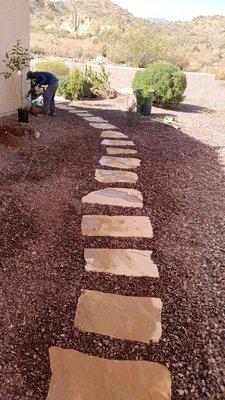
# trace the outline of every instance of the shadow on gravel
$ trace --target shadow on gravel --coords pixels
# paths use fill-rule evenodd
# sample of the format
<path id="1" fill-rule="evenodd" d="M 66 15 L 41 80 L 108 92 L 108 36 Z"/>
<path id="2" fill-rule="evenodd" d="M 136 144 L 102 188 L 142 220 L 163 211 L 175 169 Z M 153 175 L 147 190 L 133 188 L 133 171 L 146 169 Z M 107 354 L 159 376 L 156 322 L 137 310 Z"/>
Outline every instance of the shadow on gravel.
<path id="1" fill-rule="evenodd" d="M 144 359 L 166 363 L 173 375 L 173 399 L 180 399 L 179 390 L 189 399 L 221 399 L 221 357 L 222 289 L 221 278 L 225 252 L 224 239 L 225 177 L 215 149 L 205 145 L 182 132 L 160 124 L 136 126 L 128 126 L 120 111 L 85 108 L 95 115 L 107 119 L 134 140 L 142 163 L 136 188 L 142 191 L 144 198 L 144 210 L 100 207 L 81 207 L 81 199 L 86 193 L 102 186 L 94 180 L 94 172 L 100 157 L 106 153 L 100 144 L 99 131 L 92 128 L 80 118 L 60 109 L 58 117 L 49 125 L 45 122 L 46 135 L 33 149 L 27 148 L 15 153 L 6 170 L 2 166 L 1 175 L 2 186 L 1 201 L 1 236 L 3 276 L 3 294 L 2 298 L 4 315 L 3 368 L 5 379 L 3 399 L 39 400 L 46 398 L 50 376 L 48 350 L 51 345 L 73 348 L 96 356 L 119 359 Z M 81 288 L 86 288 L 127 295 L 148 296 L 160 296 L 163 301 L 163 337 L 159 344 L 148 345 L 118 340 L 102 336 L 74 331 L 73 326 L 76 304 Z M 152 249 L 154 259 L 160 271 L 160 281 L 143 278 L 110 277 L 84 273 L 83 247 L 99 247 Z M 81 237 L 80 224 L 83 213 L 105 213 L 110 212 L 131 215 L 148 215 L 153 223 L 154 240 L 93 238 L 85 240 Z M 23 183 L 9 178 L 21 172 L 14 158 L 21 162 L 20 169 L 29 168 Z M 40 152 L 40 146 L 46 149 Z"/>
<path id="2" fill-rule="evenodd" d="M 176 111 L 180 111 L 186 113 L 214 113 L 217 111 L 208 108 L 197 105 L 182 103 L 181 103 L 176 110 Z"/>

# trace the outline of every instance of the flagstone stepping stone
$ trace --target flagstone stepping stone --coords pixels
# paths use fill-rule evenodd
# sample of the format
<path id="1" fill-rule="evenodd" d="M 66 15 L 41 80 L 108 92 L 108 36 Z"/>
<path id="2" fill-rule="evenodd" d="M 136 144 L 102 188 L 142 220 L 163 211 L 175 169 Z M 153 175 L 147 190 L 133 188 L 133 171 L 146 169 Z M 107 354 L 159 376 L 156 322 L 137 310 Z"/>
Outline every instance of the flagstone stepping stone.
<path id="1" fill-rule="evenodd" d="M 121 237 L 129 237 L 152 238 L 153 234 L 151 223 L 148 217 L 142 216 L 119 216 L 97 215 L 84 215 L 82 218 L 82 222 L 81 226 L 82 230 L 82 234 L 85 236 L 98 236 Z"/>
<path id="2" fill-rule="evenodd" d="M 94 191 L 83 197 L 82 200 L 83 203 L 97 204 L 117 206 L 126 207 L 143 208 L 143 197 L 140 191 L 134 189 L 122 188 L 105 188 L 105 189 Z"/>
<path id="3" fill-rule="evenodd" d="M 116 139 L 128 138 L 128 136 L 120 132 L 114 131 L 112 131 L 108 130 L 110 131 L 105 131 L 101 133 L 101 138 L 118 138 Z"/>
<path id="4" fill-rule="evenodd" d="M 97 272 L 116 275 L 121 275 L 139 277 L 143 276 L 157 278 L 159 277 L 158 269 L 156 265 L 152 260 L 151 255 L 152 255 L 152 251 L 133 249 L 117 249 L 92 248 L 84 250 L 84 256 L 86 263 L 85 270 L 89 272 Z"/>
<path id="5" fill-rule="evenodd" d="M 87 116 L 83 117 L 84 120 L 90 122 L 97 122 L 104 123 L 104 122 L 108 123 L 109 122 L 99 117 L 91 116 L 93 117 L 85 117 Z"/>
<path id="6" fill-rule="evenodd" d="M 111 156 L 102 156 L 99 162 L 101 165 L 101 166 L 114 168 L 125 169 L 134 169 L 140 166 L 141 161 L 140 159 L 132 158 L 115 157 Z"/>
<path id="7" fill-rule="evenodd" d="M 88 112 L 87 110 L 77 109 L 76 108 L 76 112 L 83 114 L 89 113 Z"/>
<path id="8" fill-rule="evenodd" d="M 88 113 L 86 114 L 85 114 L 81 113 L 83 114 L 79 113 L 74 113 L 78 116 L 84 118 L 84 114 L 86 118 L 87 117 L 91 117 L 93 115 Z"/>
<path id="9" fill-rule="evenodd" d="M 131 154 L 136 154 L 137 152 L 137 150 L 132 149 L 120 148 L 108 147 L 110 148 L 106 148 L 107 152 L 107 154 L 112 155 L 119 155 L 126 154 L 124 155 Z"/>
<path id="10" fill-rule="evenodd" d="M 171 376 L 169 370 L 164 366 L 155 362 L 141 361 L 113 360 L 96 357 L 73 350 L 56 347 L 51 347 L 49 351 L 52 375 L 47 400 L 147 400 L 171 400 Z"/>
<path id="11" fill-rule="evenodd" d="M 134 142 L 132 141 L 120 140 L 116 140 L 104 139 L 101 143 L 102 145 L 111 146 L 135 146 Z"/>
<path id="12" fill-rule="evenodd" d="M 108 130 L 117 129 L 117 127 L 109 123 L 91 123 L 90 125 L 95 128 L 98 129 L 104 130 Z"/>
<path id="13" fill-rule="evenodd" d="M 100 182 L 105 183 L 136 183 L 138 179 L 138 175 L 136 173 L 128 171 L 115 170 L 111 170 L 97 169 L 95 172 L 95 179 Z"/>
<path id="14" fill-rule="evenodd" d="M 159 298 L 141 297 L 123 296 L 115 294 L 110 294 L 92 290 L 84 290 L 79 298 L 75 318 L 75 327 L 82 331 L 96 333 L 120 339 L 127 340 L 138 341 L 147 343 L 159 341 L 162 334 L 161 317 L 162 307 L 162 303 Z"/>

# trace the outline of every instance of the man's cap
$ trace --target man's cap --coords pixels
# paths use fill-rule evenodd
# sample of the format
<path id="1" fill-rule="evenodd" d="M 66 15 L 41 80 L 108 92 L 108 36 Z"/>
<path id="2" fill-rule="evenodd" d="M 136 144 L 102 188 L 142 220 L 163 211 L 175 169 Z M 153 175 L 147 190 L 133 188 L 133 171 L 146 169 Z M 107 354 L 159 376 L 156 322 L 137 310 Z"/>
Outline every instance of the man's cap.
<path id="1" fill-rule="evenodd" d="M 35 77 L 35 72 L 31 71 L 28 71 L 27 74 L 27 80 L 32 79 L 36 78 Z"/>

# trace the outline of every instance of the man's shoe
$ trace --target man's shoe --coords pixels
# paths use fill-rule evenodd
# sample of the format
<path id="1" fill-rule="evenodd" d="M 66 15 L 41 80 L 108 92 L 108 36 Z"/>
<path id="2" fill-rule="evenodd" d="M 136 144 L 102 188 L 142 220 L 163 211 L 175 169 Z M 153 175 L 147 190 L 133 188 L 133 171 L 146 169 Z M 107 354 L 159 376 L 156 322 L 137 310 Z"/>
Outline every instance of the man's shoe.
<path id="1" fill-rule="evenodd" d="M 49 116 L 54 117 L 55 115 L 55 113 L 53 112 L 51 112 L 50 111 Z"/>

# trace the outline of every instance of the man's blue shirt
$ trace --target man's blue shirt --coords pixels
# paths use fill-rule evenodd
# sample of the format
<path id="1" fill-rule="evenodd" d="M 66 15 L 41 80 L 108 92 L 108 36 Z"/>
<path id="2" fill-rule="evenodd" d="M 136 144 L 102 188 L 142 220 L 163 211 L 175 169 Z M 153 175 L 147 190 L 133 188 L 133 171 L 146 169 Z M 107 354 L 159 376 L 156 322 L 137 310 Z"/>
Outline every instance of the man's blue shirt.
<path id="1" fill-rule="evenodd" d="M 35 85 L 39 85 L 40 86 L 44 85 L 48 85 L 59 80 L 56 76 L 49 72 L 44 72 L 40 71 L 40 73 L 38 70 L 37 74 L 37 78 L 35 80 Z"/>

